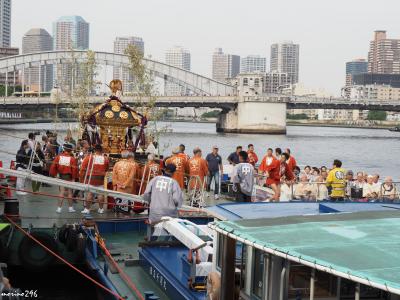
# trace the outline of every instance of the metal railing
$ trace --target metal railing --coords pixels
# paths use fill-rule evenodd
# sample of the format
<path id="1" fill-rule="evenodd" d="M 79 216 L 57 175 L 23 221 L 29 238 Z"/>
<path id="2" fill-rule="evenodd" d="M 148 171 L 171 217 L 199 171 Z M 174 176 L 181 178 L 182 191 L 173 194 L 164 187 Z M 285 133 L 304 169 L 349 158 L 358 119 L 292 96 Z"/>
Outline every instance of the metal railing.
<path id="1" fill-rule="evenodd" d="M 305 182 L 303 183 L 299 183 L 289 184 L 285 183 L 281 184 L 281 195 L 280 197 L 281 201 L 322 201 L 330 199 L 330 189 L 326 184 L 326 182 Z M 393 182 L 392 184 L 393 188 L 391 190 L 388 186 L 384 186 L 383 183 L 378 183 L 370 190 L 374 191 L 366 196 L 363 188 L 356 188 L 353 184 L 353 186 L 347 184 L 344 190 L 345 195 L 344 200 L 360 202 L 400 202 L 400 182 Z M 256 201 L 265 201 L 264 197 L 273 195 L 272 189 L 262 186 L 264 184 L 256 181 L 255 190 L 255 197 Z"/>

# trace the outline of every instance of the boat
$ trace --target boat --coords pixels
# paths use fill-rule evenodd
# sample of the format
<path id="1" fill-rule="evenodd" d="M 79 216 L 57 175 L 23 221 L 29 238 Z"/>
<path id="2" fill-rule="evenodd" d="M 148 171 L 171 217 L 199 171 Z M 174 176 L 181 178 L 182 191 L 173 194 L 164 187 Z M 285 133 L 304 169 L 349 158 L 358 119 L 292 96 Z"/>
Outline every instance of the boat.
<path id="1" fill-rule="evenodd" d="M 1 234 L 0 261 L 11 267 L 19 267 L 43 272 L 54 266 L 67 264 L 71 268 L 85 268 L 86 274 L 80 273 L 97 286 L 97 296 L 104 299 L 136 299 L 135 292 L 150 290 L 164 298 L 162 290 L 151 284 L 150 279 L 137 283 L 136 279 L 138 270 L 138 251 L 127 257 L 123 257 L 115 244 L 107 241 L 113 240 L 115 236 L 122 236 L 122 242 L 130 241 L 132 235 L 136 236 L 134 247 L 143 238 L 147 225 L 147 215 L 141 195 L 127 194 L 110 190 L 111 171 L 105 179 L 104 186 L 96 187 L 76 182 L 66 181 L 37 174 L 28 171 L 1 168 L 0 177 L 5 177 L 0 187 L 0 191 L 4 191 L 4 196 L 0 202 L 0 210 L 2 207 L 2 221 L 10 226 L 11 230 L 6 230 Z M 111 167 L 121 156 L 121 151 L 128 147 L 137 154 L 134 158 L 143 163 L 147 156 L 144 151 L 134 151 L 146 149 L 151 142 L 146 136 L 147 117 L 137 112 L 121 101 L 118 95 L 122 85 L 120 81 L 112 81 L 110 85 L 112 89 L 111 96 L 103 103 L 94 107 L 81 118 L 82 137 L 93 145 L 100 142 L 111 161 Z M 80 191 L 106 195 L 109 208 L 104 215 L 82 215 L 78 212 L 65 214 L 56 214 L 55 210 L 58 194 L 57 187 L 65 187 Z M 19 196 L 15 194 L 14 182 L 17 177 L 50 185 L 37 194 L 28 191 L 30 196 Z M 179 210 L 180 217 L 199 224 L 206 224 L 212 220 L 208 215 L 199 209 L 185 206 Z M 142 213 L 113 209 L 117 207 L 124 207 L 128 205 L 134 208 L 140 206 Z M 121 261 L 134 266 L 124 271 L 119 265 Z M 123 200 L 119 205 L 115 199 Z M 75 199 L 80 202 L 85 199 Z M 151 178 L 146 178 L 146 183 Z"/>
<path id="2" fill-rule="evenodd" d="M 217 250 L 215 255 L 221 257 L 217 265 L 220 269 L 222 284 L 220 294 L 222 299 L 237 299 L 235 293 L 235 275 L 238 267 L 235 263 L 235 245 L 239 243 L 244 246 L 240 269 L 241 275 L 236 282 L 241 299 L 294 299 L 398 299 L 400 294 L 400 278 L 397 270 L 400 266 L 400 256 L 391 250 L 399 247 L 399 233 L 390 229 L 400 224 L 399 204 L 358 203 L 322 203 L 318 204 L 300 203 L 273 204 L 243 204 L 239 211 L 246 211 L 246 206 L 254 212 L 254 206 L 262 210 L 262 206 L 275 206 L 271 213 L 257 214 L 261 218 L 217 221 L 208 226 L 215 231 Z M 279 209 L 293 204 L 297 211 L 293 210 L 287 216 Z"/>

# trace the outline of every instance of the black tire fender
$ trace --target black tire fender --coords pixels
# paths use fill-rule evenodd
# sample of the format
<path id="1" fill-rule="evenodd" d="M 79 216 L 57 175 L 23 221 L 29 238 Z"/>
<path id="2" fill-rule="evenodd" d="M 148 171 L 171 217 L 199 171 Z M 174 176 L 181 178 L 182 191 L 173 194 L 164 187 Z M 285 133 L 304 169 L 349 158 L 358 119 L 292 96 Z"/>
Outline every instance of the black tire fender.
<path id="1" fill-rule="evenodd" d="M 24 236 L 21 241 L 19 246 L 18 251 L 19 258 L 23 266 L 32 270 L 37 271 L 41 271 L 47 268 L 54 262 L 55 258 L 52 254 L 45 249 L 35 241 L 28 236 Z M 38 240 L 48 248 L 57 254 L 58 251 L 58 247 L 56 242 L 53 236 L 48 233 L 40 231 L 35 232 L 31 232 L 31 236 Z"/>
<path id="2" fill-rule="evenodd" d="M 78 233 L 74 226 L 70 226 L 68 230 L 68 236 L 67 234 L 66 244 L 65 244 L 68 251 L 71 251 L 69 252 L 76 250 L 77 245 L 77 241 Z"/>
<path id="3" fill-rule="evenodd" d="M 77 237 L 77 244 L 76 248 L 77 258 L 76 256 L 77 261 L 82 261 L 85 259 L 86 255 L 86 239 L 87 237 L 81 233 L 79 233 Z"/>

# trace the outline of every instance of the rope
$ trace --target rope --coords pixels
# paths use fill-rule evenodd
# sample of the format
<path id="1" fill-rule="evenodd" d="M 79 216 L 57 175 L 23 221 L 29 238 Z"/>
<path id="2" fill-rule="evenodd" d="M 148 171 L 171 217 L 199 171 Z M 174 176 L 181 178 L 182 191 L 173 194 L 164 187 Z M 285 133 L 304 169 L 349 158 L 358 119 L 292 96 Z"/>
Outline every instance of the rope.
<path id="1" fill-rule="evenodd" d="M 30 190 L 19 189 L 13 188 L 9 186 L 0 185 L 0 189 L 3 188 L 8 188 L 11 190 L 16 191 L 20 191 L 36 195 L 44 196 L 52 198 L 57 198 L 75 200 L 83 202 L 86 200 L 83 198 L 76 198 L 50 194 L 46 193 L 29 191 Z M 106 203 L 107 205 L 116 206 L 127 207 L 143 209 L 148 209 L 148 206 L 132 205 L 124 204 L 110 203 Z M 181 212 L 186 213 L 205 212 L 200 209 L 197 208 L 192 210 L 190 209 L 185 209 L 181 210 Z M 92 200 L 94 201 L 91 203 L 100 203 L 97 201 Z"/>
<path id="2" fill-rule="evenodd" d="M 64 263 L 75 271 L 77 272 L 89 280 L 96 285 L 114 296 L 118 299 L 120 300 L 124 300 L 124 298 L 122 297 L 117 293 L 111 290 L 85 273 L 80 270 L 53 251 L 46 246 L 37 239 L 27 232 L 10 218 L 6 215 L 4 215 L 5 218 L 19 230 L 24 234 L 35 242 L 43 248 L 48 252 Z"/>
<path id="3" fill-rule="evenodd" d="M 26 219 L 35 220 L 39 219 L 52 220 L 58 219 L 56 220 L 68 220 L 77 221 L 78 217 L 61 217 L 57 216 L 53 217 L 33 216 L 23 215 L 14 215 L 8 214 L 9 217 L 15 218 Z M 143 216 L 136 219 L 129 219 L 129 222 L 142 222 L 148 219 L 148 215 L 141 215 Z M 101 221 L 116 220 L 116 218 L 111 217 L 109 218 L 93 218 L 94 221 Z M 125 218 L 121 218 L 122 220 L 126 220 Z"/>
<path id="4" fill-rule="evenodd" d="M 109 258 L 111 262 L 118 271 L 120 275 L 125 282 L 128 286 L 130 288 L 134 291 L 140 300 L 144 300 L 143 296 L 140 293 L 136 286 L 126 274 L 120 267 L 113 258 L 111 254 L 107 248 L 106 247 L 104 241 L 101 237 L 98 231 L 97 226 L 95 226 L 95 228 L 98 238 L 98 244 L 102 250 L 103 250 L 105 255 Z"/>
<path id="5" fill-rule="evenodd" d="M 8 188 L 11 190 L 15 191 L 19 191 L 28 193 L 36 195 L 44 196 L 54 198 L 64 199 L 73 200 L 84 202 L 87 201 L 83 198 L 78 198 L 62 196 L 58 195 L 54 195 L 46 193 L 40 192 L 35 192 L 23 189 L 11 188 L 13 187 L 8 186 L 0 185 L 0 188 Z M 134 205 L 122 204 L 110 203 L 106 203 L 113 206 L 126 206 L 134 208 L 147 208 L 147 206 Z M 92 203 L 101 203 L 98 201 L 92 201 Z"/>

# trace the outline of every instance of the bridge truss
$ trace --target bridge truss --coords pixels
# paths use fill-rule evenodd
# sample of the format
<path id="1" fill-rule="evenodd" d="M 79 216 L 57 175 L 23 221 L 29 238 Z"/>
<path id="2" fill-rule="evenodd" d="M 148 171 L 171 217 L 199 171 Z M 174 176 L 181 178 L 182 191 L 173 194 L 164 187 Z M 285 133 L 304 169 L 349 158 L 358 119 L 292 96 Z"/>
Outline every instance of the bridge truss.
<path id="1" fill-rule="evenodd" d="M 192 91 L 197 95 L 218 96 L 230 96 L 235 94 L 235 88 L 230 85 L 216 81 L 207 77 L 157 61 L 145 58 L 143 60 L 146 67 L 153 75 L 169 82 L 175 83 Z M 25 69 L 35 67 L 46 65 L 62 65 L 71 64 L 71 62 L 78 63 L 86 61 L 87 57 L 87 51 L 77 50 L 72 51 L 54 51 L 26 54 L 1 58 L 0 61 L 0 73 L 5 73 L 6 83 L 8 80 L 9 73 L 14 73 L 14 78 L 16 73 L 21 72 L 22 74 L 21 80 L 23 85 L 25 85 L 24 78 Z M 129 60 L 127 55 L 96 51 L 95 56 L 96 63 L 99 65 L 117 67 L 129 67 Z"/>

